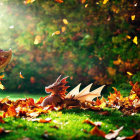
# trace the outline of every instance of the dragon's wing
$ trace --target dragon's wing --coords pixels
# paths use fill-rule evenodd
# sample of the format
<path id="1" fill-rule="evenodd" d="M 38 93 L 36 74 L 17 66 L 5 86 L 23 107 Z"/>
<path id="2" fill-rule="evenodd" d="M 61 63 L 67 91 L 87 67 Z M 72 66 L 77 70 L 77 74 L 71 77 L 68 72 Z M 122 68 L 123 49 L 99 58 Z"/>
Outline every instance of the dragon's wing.
<path id="1" fill-rule="evenodd" d="M 74 98 L 82 102 L 87 101 L 91 102 L 94 98 L 101 96 L 101 92 L 105 85 L 102 86 L 90 92 L 80 96 L 78 98 Z"/>
<path id="2" fill-rule="evenodd" d="M 101 92 L 105 85 L 102 86 L 90 92 L 90 87 L 91 89 L 92 84 L 91 84 L 86 87 L 80 92 L 79 91 L 79 90 L 81 83 L 77 86 L 67 94 L 65 98 L 69 98 L 73 97 L 73 99 L 76 99 L 82 102 L 86 101 L 90 101 L 89 102 L 93 100 L 95 98 L 101 96 Z"/>
<path id="3" fill-rule="evenodd" d="M 92 83 L 87 86 L 81 91 L 79 92 L 81 93 L 76 94 L 75 97 L 76 98 L 80 97 L 86 94 L 90 93 L 90 89 L 92 85 Z"/>
<path id="4" fill-rule="evenodd" d="M 92 94 L 90 93 L 86 95 L 84 95 L 78 98 L 79 101 L 82 102 L 92 102 L 93 99 L 100 96 L 101 95 L 96 94 Z"/>
<path id="5" fill-rule="evenodd" d="M 81 85 L 81 82 L 80 84 L 76 86 L 76 87 L 67 94 L 65 98 L 70 98 L 75 96 L 79 93 L 79 89 Z"/>

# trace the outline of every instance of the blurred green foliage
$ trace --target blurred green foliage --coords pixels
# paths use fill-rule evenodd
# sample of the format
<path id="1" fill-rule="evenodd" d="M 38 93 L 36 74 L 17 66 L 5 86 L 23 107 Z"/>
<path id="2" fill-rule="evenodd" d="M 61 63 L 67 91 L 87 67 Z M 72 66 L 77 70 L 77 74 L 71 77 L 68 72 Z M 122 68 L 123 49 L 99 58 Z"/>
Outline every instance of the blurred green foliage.
<path id="1" fill-rule="evenodd" d="M 6 77 L 5 78 L 4 84 L 8 90 L 14 90 L 34 92 L 44 91 L 44 86 L 51 84 L 60 74 L 70 76 L 70 85 L 73 86 L 81 82 L 86 85 L 93 81 L 95 85 L 118 83 L 117 84 L 125 83 L 131 80 L 138 81 L 140 76 L 140 45 L 133 41 L 135 36 L 139 39 L 139 33 L 140 29 L 138 25 L 140 19 L 139 14 L 139 2 L 135 0 L 130 1 L 124 0 L 111 0 L 104 4 L 102 0 L 88 0 L 82 4 L 80 0 L 66 0 L 62 3 L 59 3 L 53 0 L 36 0 L 28 4 L 25 4 L 24 0 L 1 0 L 0 5 L 0 39 L 1 49 L 6 50 L 12 47 L 13 53 L 13 58 L 11 62 L 8 66 L 5 72 Z M 19 79 L 19 73 L 22 72 L 24 79 Z M 135 18 L 133 21 L 130 17 L 135 14 Z M 133 75 L 126 74 L 130 71 Z"/>

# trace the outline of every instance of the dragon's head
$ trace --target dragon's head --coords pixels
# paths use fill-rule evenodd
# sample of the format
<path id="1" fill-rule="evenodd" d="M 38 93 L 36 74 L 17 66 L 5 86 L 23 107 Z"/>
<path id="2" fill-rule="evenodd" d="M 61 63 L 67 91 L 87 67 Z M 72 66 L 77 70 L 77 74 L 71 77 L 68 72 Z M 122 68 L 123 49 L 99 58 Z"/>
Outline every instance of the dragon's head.
<path id="1" fill-rule="evenodd" d="M 45 91 L 48 93 L 51 93 L 53 95 L 59 95 L 63 97 L 64 95 L 65 97 L 66 89 L 70 86 L 65 86 L 68 82 L 65 80 L 69 77 L 68 76 L 62 79 L 61 80 L 61 75 L 60 75 L 55 82 L 51 85 L 47 87 L 45 87 Z"/>

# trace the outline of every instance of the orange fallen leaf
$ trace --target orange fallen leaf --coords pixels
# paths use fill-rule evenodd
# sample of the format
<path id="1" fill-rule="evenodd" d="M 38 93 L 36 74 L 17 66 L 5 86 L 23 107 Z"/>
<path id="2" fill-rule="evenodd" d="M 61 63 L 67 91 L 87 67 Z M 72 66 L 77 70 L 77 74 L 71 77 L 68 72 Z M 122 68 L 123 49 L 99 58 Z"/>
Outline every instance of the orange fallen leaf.
<path id="1" fill-rule="evenodd" d="M 5 117 L 16 117 L 17 113 L 15 109 L 14 105 L 12 105 L 8 108 L 7 112 L 6 112 L 2 115 Z"/>
<path id="2" fill-rule="evenodd" d="M 103 137 L 105 137 L 105 135 L 106 135 L 104 131 L 100 130 L 96 125 L 90 132 L 91 135 L 95 135 Z"/>
<path id="3" fill-rule="evenodd" d="M 43 123 L 47 123 L 51 122 L 52 119 L 51 118 L 47 118 L 45 119 L 41 119 L 37 122 Z"/>
<path id="4" fill-rule="evenodd" d="M 23 76 L 20 71 L 20 78 L 23 79 L 25 78 Z"/>

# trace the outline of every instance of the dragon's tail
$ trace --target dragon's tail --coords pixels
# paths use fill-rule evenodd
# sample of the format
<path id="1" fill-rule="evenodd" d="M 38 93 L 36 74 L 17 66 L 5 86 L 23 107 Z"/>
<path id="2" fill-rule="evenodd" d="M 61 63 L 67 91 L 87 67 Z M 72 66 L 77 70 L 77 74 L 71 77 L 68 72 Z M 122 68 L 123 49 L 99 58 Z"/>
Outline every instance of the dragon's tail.
<path id="1" fill-rule="evenodd" d="M 81 91 L 79 93 L 79 90 L 81 83 L 78 85 L 65 96 L 65 99 L 70 99 L 74 98 L 72 99 L 79 100 L 81 102 L 92 102 L 93 99 L 97 97 L 101 96 L 101 92 L 105 85 L 102 86 L 90 92 L 90 87 L 91 89 L 92 84 L 91 84 L 86 87 Z"/>

